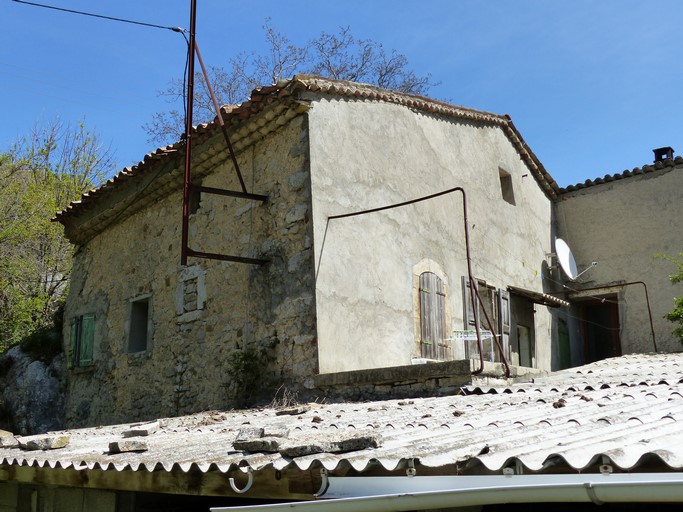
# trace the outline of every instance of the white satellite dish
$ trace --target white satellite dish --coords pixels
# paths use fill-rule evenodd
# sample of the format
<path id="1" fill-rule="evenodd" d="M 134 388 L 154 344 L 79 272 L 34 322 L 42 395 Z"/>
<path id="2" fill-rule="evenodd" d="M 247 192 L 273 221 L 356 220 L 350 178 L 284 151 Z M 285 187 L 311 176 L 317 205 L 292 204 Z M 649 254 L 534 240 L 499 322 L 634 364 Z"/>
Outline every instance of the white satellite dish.
<path id="1" fill-rule="evenodd" d="M 555 243 L 555 249 L 558 260 L 563 270 L 570 280 L 575 280 L 579 275 L 576 263 L 571 250 L 567 243 L 560 238 L 556 238 Z"/>

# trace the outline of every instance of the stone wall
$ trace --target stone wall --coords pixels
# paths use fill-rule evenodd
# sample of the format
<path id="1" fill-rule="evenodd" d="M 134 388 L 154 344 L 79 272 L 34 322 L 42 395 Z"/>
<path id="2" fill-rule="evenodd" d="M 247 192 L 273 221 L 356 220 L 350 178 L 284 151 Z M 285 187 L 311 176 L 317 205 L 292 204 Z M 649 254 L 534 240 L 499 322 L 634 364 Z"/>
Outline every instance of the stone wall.
<path id="1" fill-rule="evenodd" d="M 660 351 L 681 351 L 681 344 L 672 333 L 674 325 L 662 317 L 667 312 L 673 310 L 675 296 L 680 296 L 683 285 L 672 285 L 667 277 L 675 272 L 675 265 L 667 260 L 658 258 L 657 254 L 677 255 L 683 250 L 681 234 L 683 175 L 683 165 L 660 165 L 649 172 L 592 186 L 563 194 L 556 205 L 558 233 L 570 246 L 580 272 L 589 268 L 594 261 L 598 263 L 573 283 L 568 283 L 571 289 L 616 285 L 604 293 L 614 294 L 618 302 L 619 334 L 623 353 L 654 352 L 644 287 L 637 285 L 621 286 L 621 283 L 642 281 L 647 284 L 657 344 Z M 582 300 L 604 295 L 598 290 L 580 297 L 569 298 L 577 305 L 567 320 L 573 341 L 572 350 L 573 364 L 583 364 L 579 307 Z M 557 270 L 556 279 L 563 279 Z"/>
<path id="2" fill-rule="evenodd" d="M 77 426 L 141 420 L 216 408 L 227 408 L 260 399 L 268 399 L 279 385 L 294 389 L 317 371 L 313 264 L 307 126 L 305 117 L 300 115 L 266 137 L 241 150 L 238 158 L 248 191 L 269 196 L 267 203 L 205 194 L 190 219 L 189 243 L 194 250 L 268 259 L 268 263 L 262 266 L 190 258 L 187 269 L 180 266 L 182 192 L 178 190 L 113 225 L 77 249 L 65 317 L 65 348 L 70 355 L 69 326 L 75 317 L 95 313 L 94 365 L 70 369 L 67 405 L 67 425 Z M 204 186 L 240 189 L 226 151 L 213 171 L 201 180 Z M 145 340 L 131 344 L 131 337 L 143 332 L 135 307 L 150 315 Z M 210 144 L 225 144 L 219 135 Z"/>
<path id="3" fill-rule="evenodd" d="M 510 366 L 510 378 L 505 378 L 505 369 L 502 364 L 485 362 L 481 369 L 479 363 L 471 360 L 458 360 L 444 362 L 391 367 L 323 374 L 316 376 L 314 380 L 319 400 L 334 400 L 355 401 L 456 395 L 461 393 L 461 387 L 478 387 L 486 390 L 494 386 L 503 387 L 515 382 L 528 382 L 534 377 L 544 373 L 538 369 Z M 472 373 L 481 370 L 477 375 Z"/>

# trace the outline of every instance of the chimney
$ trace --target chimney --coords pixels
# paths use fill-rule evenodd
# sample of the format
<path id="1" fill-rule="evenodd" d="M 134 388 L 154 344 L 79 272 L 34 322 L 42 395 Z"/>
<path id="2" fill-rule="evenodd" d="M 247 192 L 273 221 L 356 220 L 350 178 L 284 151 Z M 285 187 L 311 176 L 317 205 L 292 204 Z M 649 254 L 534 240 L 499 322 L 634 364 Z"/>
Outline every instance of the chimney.
<path id="1" fill-rule="evenodd" d="M 674 152 L 673 148 L 669 147 L 663 147 L 659 148 L 653 149 L 654 157 L 654 162 L 662 161 L 666 159 L 672 159 Z"/>

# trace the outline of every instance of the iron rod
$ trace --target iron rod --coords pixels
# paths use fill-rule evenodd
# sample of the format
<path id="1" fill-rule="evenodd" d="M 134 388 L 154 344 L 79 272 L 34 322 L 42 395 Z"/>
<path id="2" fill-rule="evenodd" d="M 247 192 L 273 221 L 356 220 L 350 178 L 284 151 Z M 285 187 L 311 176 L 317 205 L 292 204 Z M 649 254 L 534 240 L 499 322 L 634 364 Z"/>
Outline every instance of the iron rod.
<path id="1" fill-rule="evenodd" d="M 647 308 L 649 316 L 649 321 L 651 329 L 652 340 L 655 353 L 658 353 L 654 327 L 651 309 L 650 305 L 648 289 L 646 283 L 642 281 L 634 281 L 632 282 L 620 283 L 613 285 L 595 287 L 576 289 L 569 288 L 568 286 L 564 285 L 563 286 L 573 292 L 592 291 L 600 290 L 609 287 L 614 287 L 627 286 L 639 284 L 642 284 L 644 288 Z"/>
<path id="2" fill-rule="evenodd" d="M 470 296 L 473 307 L 473 311 L 475 322 L 475 329 L 480 358 L 480 369 L 472 372 L 472 374 L 478 374 L 482 372 L 484 364 L 483 359 L 483 350 L 480 331 L 478 323 L 477 304 L 475 297 L 481 302 L 478 292 L 474 288 L 476 284 L 472 273 L 466 199 L 466 195 L 465 190 L 461 187 L 454 187 L 443 191 L 395 204 L 343 214 L 329 216 L 328 220 L 345 218 L 383 211 L 413 204 L 431 199 L 458 191 L 462 193 L 463 199 L 463 215 L 468 276 L 470 283 Z M 501 355 L 501 359 L 505 367 L 506 377 L 510 377 L 510 368 L 499 340 L 496 339 L 497 346 Z M 495 338 L 495 332 L 492 327 L 492 324 L 484 308 L 482 307 L 492 332 Z"/>
<path id="3" fill-rule="evenodd" d="M 214 253 L 196 251 L 192 249 L 188 248 L 187 251 L 189 256 L 198 258 L 211 259 L 223 261 L 242 263 L 258 265 L 263 265 L 269 262 L 268 260 L 262 259 L 252 258 L 237 256 L 225 255 Z"/>
<path id="4" fill-rule="evenodd" d="M 230 156 L 240 184 L 243 193 L 247 193 L 246 187 L 240 169 L 233 146 L 223 119 L 220 107 L 218 104 L 205 67 L 201 55 L 198 45 L 195 40 L 194 46 L 197 57 L 209 92 L 216 112 L 218 121 L 229 151 Z"/>
<path id="5" fill-rule="evenodd" d="M 226 196 L 259 201 L 264 202 L 268 202 L 268 196 L 228 190 L 203 186 L 193 185 L 190 187 L 194 190 L 204 193 Z"/>

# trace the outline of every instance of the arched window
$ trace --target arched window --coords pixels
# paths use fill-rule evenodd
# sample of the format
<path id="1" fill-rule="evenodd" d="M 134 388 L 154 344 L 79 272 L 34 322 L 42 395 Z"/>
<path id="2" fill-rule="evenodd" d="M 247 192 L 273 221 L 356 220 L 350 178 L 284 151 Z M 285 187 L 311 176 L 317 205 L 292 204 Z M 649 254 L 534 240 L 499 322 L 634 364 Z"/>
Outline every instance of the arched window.
<path id="1" fill-rule="evenodd" d="M 421 357 L 431 359 L 446 360 L 448 356 L 446 334 L 445 303 L 445 293 L 443 281 L 434 272 L 422 272 L 419 277 L 420 326 L 420 335 Z"/>

